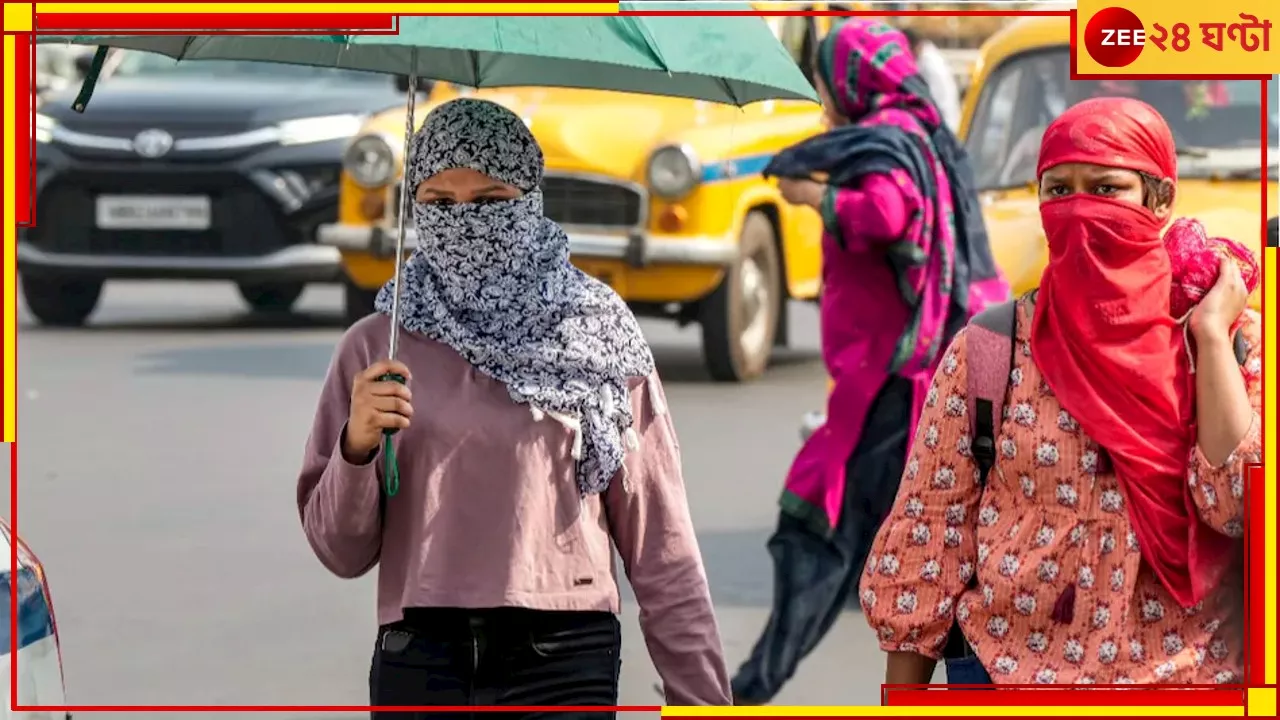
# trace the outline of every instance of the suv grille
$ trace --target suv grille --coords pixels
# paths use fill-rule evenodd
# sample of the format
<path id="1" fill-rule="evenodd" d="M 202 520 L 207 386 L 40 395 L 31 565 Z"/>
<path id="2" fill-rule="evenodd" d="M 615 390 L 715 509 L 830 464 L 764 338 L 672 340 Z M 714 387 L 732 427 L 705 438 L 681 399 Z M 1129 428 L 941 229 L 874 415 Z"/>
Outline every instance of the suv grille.
<path id="1" fill-rule="evenodd" d="M 241 176 L 231 173 L 205 172 L 98 172 L 81 170 L 58 179 L 45 188 L 37 199 L 39 224 L 28 231 L 30 241 L 45 251 L 93 255 L 166 256 L 256 256 L 268 254 L 287 246 L 291 239 L 280 223 L 279 214 L 270 200 Z M 212 201 L 211 228 L 199 231 L 177 230 L 104 230 L 96 226 L 96 197 L 104 194 L 149 195 L 209 195 Z"/>

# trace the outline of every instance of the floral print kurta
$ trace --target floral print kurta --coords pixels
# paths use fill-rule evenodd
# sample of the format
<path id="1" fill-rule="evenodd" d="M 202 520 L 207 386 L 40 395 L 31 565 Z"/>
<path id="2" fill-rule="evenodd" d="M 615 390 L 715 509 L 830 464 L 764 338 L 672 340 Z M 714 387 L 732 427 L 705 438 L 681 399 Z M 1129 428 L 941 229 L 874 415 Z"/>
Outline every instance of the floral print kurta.
<path id="1" fill-rule="evenodd" d="M 1240 640 L 1218 632 L 1228 613 L 1216 595 L 1189 610 L 1179 606 L 1143 562 L 1128 518 L 1124 493 L 1094 444 L 1056 400 L 1032 361 L 1030 349 L 1031 304 L 1020 300 L 1015 362 L 997 443 L 997 460 L 983 492 L 977 482 L 977 467 L 970 452 L 970 421 L 967 415 L 966 331 L 959 333 L 944 358 L 930 388 L 896 504 L 874 543 L 861 585 L 862 608 L 885 651 L 909 651 L 939 659 L 954 618 L 995 683 L 1242 683 Z M 1196 448 L 1188 459 L 1187 482 L 1201 519 L 1218 533 L 1243 538 L 1244 465 L 1260 462 L 1261 345 L 1259 316 L 1249 310 L 1242 330 L 1250 348 L 1243 368 L 1255 422 L 1233 455 L 1221 467 L 1212 467 Z M 1073 606 L 1067 614 L 1053 612 L 1070 583 L 1075 585 Z"/>

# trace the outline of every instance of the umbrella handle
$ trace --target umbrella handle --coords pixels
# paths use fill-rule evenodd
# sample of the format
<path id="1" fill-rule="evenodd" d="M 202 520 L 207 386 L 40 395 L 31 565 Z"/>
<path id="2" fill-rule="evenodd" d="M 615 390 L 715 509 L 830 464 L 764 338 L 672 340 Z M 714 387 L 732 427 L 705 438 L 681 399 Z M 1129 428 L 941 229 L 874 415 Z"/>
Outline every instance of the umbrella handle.
<path id="1" fill-rule="evenodd" d="M 397 431 L 396 429 L 385 429 L 383 433 L 383 442 L 382 453 L 384 461 L 384 470 L 383 475 L 385 493 L 388 498 L 397 495 L 400 485 L 399 468 L 393 438 Z M 379 376 L 378 381 L 393 381 L 402 384 L 406 383 L 406 377 L 396 373 L 387 373 Z"/>
<path id="2" fill-rule="evenodd" d="M 395 247 L 395 261 L 394 282 L 390 323 L 389 358 L 395 359 L 399 345 L 401 283 L 404 259 L 405 231 L 409 212 L 410 184 L 409 172 L 411 161 L 410 153 L 415 127 L 415 113 L 417 94 L 417 48 L 413 46 L 410 50 L 411 63 L 408 75 L 409 87 L 406 103 L 406 121 L 404 145 L 402 151 L 402 163 L 400 197 L 397 222 L 397 233 Z"/>
<path id="3" fill-rule="evenodd" d="M 77 113 L 83 114 L 92 96 L 110 49 L 107 45 L 97 47 L 89 68 L 82 82 L 81 88 L 73 102 L 72 109 Z"/>

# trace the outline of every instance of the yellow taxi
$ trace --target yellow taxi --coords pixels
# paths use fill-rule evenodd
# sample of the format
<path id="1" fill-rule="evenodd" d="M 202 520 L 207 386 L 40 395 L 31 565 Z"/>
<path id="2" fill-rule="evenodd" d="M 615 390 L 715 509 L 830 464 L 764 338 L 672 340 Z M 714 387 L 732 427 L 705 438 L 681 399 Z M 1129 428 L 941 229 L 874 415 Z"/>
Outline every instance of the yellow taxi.
<path id="1" fill-rule="evenodd" d="M 785 302 L 816 298 L 820 283 L 820 216 L 810 209 L 790 207 L 759 173 L 776 152 L 822 130 L 820 110 L 815 104 L 801 101 L 767 101 L 740 108 L 699 101 L 588 90 L 531 87 L 477 90 L 473 94 L 505 105 L 523 117 L 543 148 L 547 166 L 543 188 L 548 216 L 566 228 L 575 265 L 609 284 L 641 315 L 700 325 L 707 369 L 717 381 L 744 381 L 762 374 L 774 347 L 787 342 Z M 371 119 L 349 147 L 341 181 L 338 223 L 320 227 L 317 242 L 341 249 L 346 276 L 346 310 L 349 322 L 370 313 L 375 292 L 392 276 L 398 180 L 404 133 L 404 110 L 390 110 Z M 767 17 L 775 33 L 807 73 L 815 43 L 828 29 L 831 17 Z"/>
<path id="2" fill-rule="evenodd" d="M 1261 260 L 1262 160 L 1260 143 L 1261 89 L 1259 81 L 1078 81 L 1070 79 L 1069 18 L 1022 18 L 993 35 L 982 47 L 974 64 L 964 104 L 960 134 L 973 162 L 981 204 L 995 260 L 1008 279 L 1016 296 L 1036 287 L 1049 257 L 1039 215 L 1036 169 L 1041 138 L 1048 124 L 1070 106 L 1089 97 L 1123 95 L 1138 97 L 1156 107 L 1170 124 L 1179 147 L 1179 175 L 1175 215 L 1201 219 L 1210 235 L 1230 237 L 1252 247 Z M 1267 127 L 1269 147 L 1268 191 L 1273 198 L 1277 191 L 1277 160 L 1280 156 L 1280 115 L 1272 112 Z M 809 413 L 802 422 L 801 435 L 805 438 L 825 420 L 821 413 Z M 1261 290 L 1250 298 L 1251 307 L 1261 310 Z M 1276 80 L 1273 75 L 1269 97 L 1276 97 Z"/>

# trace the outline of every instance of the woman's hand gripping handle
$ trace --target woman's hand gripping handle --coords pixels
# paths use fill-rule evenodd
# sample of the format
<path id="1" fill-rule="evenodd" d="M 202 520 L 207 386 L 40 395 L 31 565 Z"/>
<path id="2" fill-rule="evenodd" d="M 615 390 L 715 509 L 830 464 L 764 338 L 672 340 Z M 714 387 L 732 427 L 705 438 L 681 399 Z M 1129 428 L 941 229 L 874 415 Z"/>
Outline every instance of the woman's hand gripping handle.
<path id="1" fill-rule="evenodd" d="M 399 430 L 409 427 L 413 413 L 411 392 L 407 384 L 411 375 L 406 365 L 394 360 L 385 360 L 372 364 L 353 380 L 349 415 L 342 443 L 342 451 L 345 459 L 354 464 L 368 463 L 382 442 L 386 470 L 383 475 L 388 495 L 395 495 L 400 485 L 392 437 Z"/>

